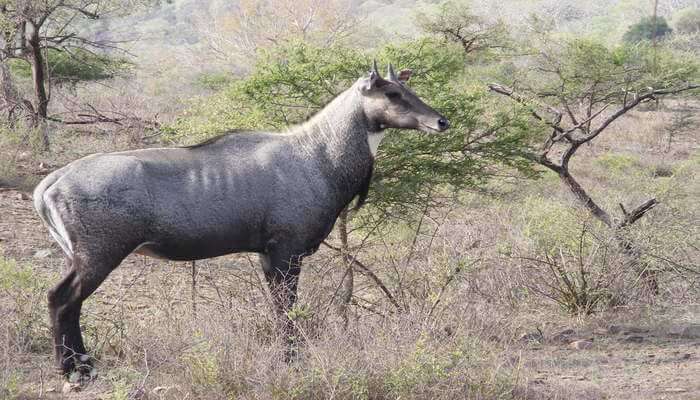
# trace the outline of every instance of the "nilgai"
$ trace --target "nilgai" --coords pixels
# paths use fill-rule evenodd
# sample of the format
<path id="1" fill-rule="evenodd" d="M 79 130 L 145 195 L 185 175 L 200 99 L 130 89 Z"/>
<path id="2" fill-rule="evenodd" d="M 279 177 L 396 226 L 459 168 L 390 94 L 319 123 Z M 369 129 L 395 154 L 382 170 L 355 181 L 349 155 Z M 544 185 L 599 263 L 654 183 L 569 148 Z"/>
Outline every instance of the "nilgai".
<path id="1" fill-rule="evenodd" d="M 361 78 L 307 121 L 282 133 L 256 132 L 230 133 L 194 146 L 175 148 L 156 148 L 91 155 L 73 162 L 47 176 L 34 191 L 34 206 L 67 258 L 68 272 L 47 295 L 57 365 L 65 375 L 77 371 L 84 376 L 92 372 L 91 359 L 86 355 L 79 324 L 82 303 L 131 252 L 180 262 L 203 259 L 239 252 L 253 252 L 261 254 L 262 266 L 278 313 L 284 313 L 294 304 L 302 258 L 315 252 L 330 232 L 340 212 L 356 197 L 359 206 L 365 200 L 373 170 L 374 157 L 386 128 L 416 129 L 428 133 L 445 131 L 450 123 L 443 116 L 424 103 L 404 84 L 410 76 L 410 70 L 401 71 L 397 76 L 390 64 L 387 78 L 380 77 L 375 64 L 368 77 Z"/>

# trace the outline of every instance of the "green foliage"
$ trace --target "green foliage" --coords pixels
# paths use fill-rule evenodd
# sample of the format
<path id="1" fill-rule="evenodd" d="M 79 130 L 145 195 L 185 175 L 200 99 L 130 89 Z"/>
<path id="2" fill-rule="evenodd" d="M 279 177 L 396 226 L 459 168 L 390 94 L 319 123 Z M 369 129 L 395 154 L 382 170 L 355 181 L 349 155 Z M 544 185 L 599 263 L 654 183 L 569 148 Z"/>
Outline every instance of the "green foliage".
<path id="1" fill-rule="evenodd" d="M 129 398 L 130 385 L 123 380 L 120 380 L 112 382 L 112 387 L 111 400 L 128 400 Z"/>
<path id="2" fill-rule="evenodd" d="M 532 245 L 525 246 L 529 251 L 525 254 L 510 253 L 505 256 L 517 259 L 528 271 L 525 286 L 529 292 L 546 298 L 556 303 L 566 312 L 572 315 L 587 315 L 619 305 L 640 294 L 642 286 L 634 268 L 630 268 L 627 257 L 620 253 L 616 240 L 602 223 L 584 215 L 574 213 L 561 204 L 551 202 L 542 198 L 528 199 L 524 216 L 522 235 L 534 241 Z"/>
<path id="3" fill-rule="evenodd" d="M 417 389 L 431 387 L 448 378 L 450 369 L 452 369 L 462 354 L 461 352 L 456 353 L 454 357 L 440 357 L 432 351 L 426 347 L 424 340 L 419 339 L 416 344 L 415 350 L 402 362 L 392 370 L 390 370 L 385 382 L 389 392 L 397 398 L 400 398 L 416 394 Z"/>
<path id="4" fill-rule="evenodd" d="M 74 83 L 82 81 L 97 81 L 111 78 L 121 73 L 125 73 L 131 67 L 131 63 L 127 60 L 94 53 L 90 51 L 82 49 L 75 49 L 70 52 L 64 50 L 48 49 L 46 61 L 48 73 L 53 82 L 60 84 L 70 83 Z M 11 71 L 14 75 L 23 78 L 28 79 L 32 77 L 31 67 L 29 63 L 23 60 L 17 59 L 11 59 L 9 63 Z"/>
<path id="5" fill-rule="evenodd" d="M 659 46 L 655 48 L 648 43 L 628 44 L 607 46 L 598 40 L 589 38 L 570 39 L 557 42 L 548 37 L 531 49 L 537 51 L 537 55 L 527 60 L 527 68 L 515 68 L 512 72 L 519 81 L 519 90 L 528 92 L 551 106 L 564 110 L 568 107 L 575 113 L 581 113 L 580 119 L 583 120 L 594 114 L 585 114 L 584 110 L 575 106 L 581 104 L 590 105 L 591 113 L 594 113 L 602 107 L 625 104 L 636 96 L 646 93 L 650 88 L 657 89 L 678 88 L 699 77 L 700 65 L 693 57 L 688 57 L 683 53 Z"/>
<path id="6" fill-rule="evenodd" d="M 543 252 L 550 253 L 559 248 L 565 248 L 569 250 L 575 249 L 579 243 L 576 237 L 572 236 L 572 228 L 579 225 L 576 213 L 569 205 L 556 200 L 535 196 L 525 199 L 520 209 L 519 217 L 521 220 L 522 232 L 525 237 L 532 241 L 533 247 Z"/>
<path id="7" fill-rule="evenodd" d="M 512 389 L 511 384 L 498 375 L 490 376 L 487 371 L 480 369 L 480 363 L 489 358 L 487 349 L 480 343 L 467 340 L 463 342 L 435 345 L 434 341 L 429 339 L 428 335 L 424 334 L 415 342 L 413 351 L 407 354 L 394 366 L 390 367 L 383 377 L 383 383 L 386 398 L 431 398 L 439 393 L 443 393 L 447 390 L 458 390 L 452 393 L 460 398 L 508 398 Z M 460 381 L 459 390 L 454 384 Z"/>
<path id="8" fill-rule="evenodd" d="M 504 370 L 494 370 L 490 364 L 493 360 L 493 354 L 485 344 L 474 339 L 464 339 L 454 340 L 436 337 L 424 331 L 421 335 L 385 354 L 389 358 L 359 359 L 353 356 L 338 359 L 323 352 L 316 353 L 312 350 L 308 350 L 319 363 L 310 362 L 302 368 L 295 368 L 288 381 L 280 379 L 282 383 L 271 388 L 271 398 L 276 399 L 315 399 L 328 398 L 328 393 L 333 393 L 333 398 L 353 400 L 376 399 L 408 399 L 477 398 L 500 399 L 512 398 L 514 379 Z"/>
<path id="9" fill-rule="evenodd" d="M 18 398 L 20 390 L 20 384 L 22 376 L 18 371 L 13 371 L 7 374 L 7 371 L 3 371 L 0 375 L 0 399 L 5 399 L 9 400 Z"/>
<path id="10" fill-rule="evenodd" d="M 313 312 L 309 306 L 296 303 L 292 308 L 292 309 L 287 312 L 287 317 L 292 321 L 298 321 L 296 322 L 311 320 L 313 317 Z"/>
<path id="11" fill-rule="evenodd" d="M 637 158 L 629 155 L 619 154 L 604 154 L 595 159 L 595 163 L 604 168 L 606 173 L 624 174 L 633 173 L 636 168 L 638 170 L 642 167 Z"/>
<path id="12" fill-rule="evenodd" d="M 379 208 L 393 208 L 403 214 L 410 212 L 418 204 L 435 201 L 437 191 L 449 197 L 449 189 L 481 186 L 491 176 L 504 167 L 526 173 L 532 173 L 528 163 L 519 157 L 530 130 L 527 116 L 513 107 L 496 108 L 494 99 L 487 95 L 482 87 L 465 82 L 465 55 L 457 46 L 438 40 L 424 39 L 389 45 L 371 54 L 352 48 L 337 46 L 322 48 L 302 43 L 295 43 L 262 51 L 251 75 L 234 83 L 211 97 L 196 100 L 190 110 L 173 125 L 173 141 L 197 141 L 221 131 L 231 129 L 266 129 L 281 130 L 290 124 L 302 121 L 320 109 L 335 96 L 367 74 L 374 57 L 382 66 L 390 62 L 401 68 L 410 68 L 415 72 L 410 85 L 425 101 L 450 119 L 452 127 L 443 135 L 389 132 L 378 155 L 372 194 L 369 201 Z"/>
<path id="13" fill-rule="evenodd" d="M 629 27 L 623 36 L 623 40 L 628 43 L 634 44 L 645 40 L 649 41 L 655 38 L 661 38 L 671 33 L 672 31 L 664 17 L 644 17 L 641 21 Z"/>
<path id="14" fill-rule="evenodd" d="M 678 13 L 675 19 L 675 28 L 678 33 L 687 34 L 693 34 L 700 33 L 700 8 L 689 8 Z"/>
<path id="15" fill-rule="evenodd" d="M 38 339 L 46 338 L 47 328 L 45 320 L 45 294 L 48 287 L 47 280 L 38 275 L 32 268 L 19 265 L 13 260 L 0 256 L 0 298 L 4 299 L 0 309 L 4 311 L 3 315 L 11 321 L 10 342 L 22 350 L 32 350 L 45 345 Z"/>
<path id="16" fill-rule="evenodd" d="M 219 382 L 219 363 L 216 352 L 212 351 L 211 346 L 207 343 L 203 341 L 198 344 L 187 351 L 182 357 L 182 361 L 187 366 L 189 375 L 192 382 L 195 386 L 199 386 L 205 388 L 210 388 L 218 386 Z"/>
<path id="17" fill-rule="evenodd" d="M 233 80 L 233 75 L 226 73 L 202 73 L 197 79 L 197 85 L 209 90 L 216 91 L 222 90 L 231 84 Z"/>

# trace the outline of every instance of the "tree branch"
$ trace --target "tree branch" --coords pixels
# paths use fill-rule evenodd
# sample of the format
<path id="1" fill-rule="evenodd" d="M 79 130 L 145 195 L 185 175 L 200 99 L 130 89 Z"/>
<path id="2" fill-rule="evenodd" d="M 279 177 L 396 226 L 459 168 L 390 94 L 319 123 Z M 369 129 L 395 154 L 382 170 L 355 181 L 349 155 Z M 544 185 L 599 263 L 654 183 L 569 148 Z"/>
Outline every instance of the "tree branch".
<path id="1" fill-rule="evenodd" d="M 487 85 L 491 91 L 510 97 L 517 102 L 524 105 L 529 106 L 532 101 L 514 92 L 514 90 L 506 86 L 495 83 L 492 83 Z M 560 133 L 565 133 L 564 129 L 559 126 L 558 123 L 561 119 L 562 113 L 558 110 L 546 104 L 538 104 L 551 113 L 556 115 L 556 119 L 557 123 L 552 122 L 547 120 L 538 114 L 535 110 L 531 110 L 531 114 L 537 119 L 545 123 L 553 128 Z"/>
<path id="2" fill-rule="evenodd" d="M 360 272 L 370 277 L 377 285 L 385 295 L 392 304 L 399 310 L 403 309 L 396 300 L 392 294 L 377 275 L 368 267 L 349 254 L 345 253 L 342 249 L 332 245 L 325 241 L 323 241 L 322 244 L 331 249 L 335 251 L 345 258 L 346 262 L 352 263 L 354 265 L 360 268 Z"/>
<path id="3" fill-rule="evenodd" d="M 609 117 L 596 129 L 590 134 L 584 137 L 575 139 L 575 142 L 582 144 L 588 142 L 596 137 L 613 122 L 620 117 L 644 101 L 654 99 L 659 95 L 673 94 L 689 90 L 700 88 L 700 84 L 688 84 L 687 86 L 679 88 L 653 90 L 650 92 L 638 97 L 634 100 L 621 108 Z"/>
<path id="4" fill-rule="evenodd" d="M 626 210 L 621 203 L 620 206 L 622 210 L 624 215 L 624 219 L 616 226 L 620 229 L 630 225 L 634 223 L 642 217 L 647 212 L 656 206 L 659 202 L 654 198 L 653 198 L 643 203 L 629 213 Z"/>

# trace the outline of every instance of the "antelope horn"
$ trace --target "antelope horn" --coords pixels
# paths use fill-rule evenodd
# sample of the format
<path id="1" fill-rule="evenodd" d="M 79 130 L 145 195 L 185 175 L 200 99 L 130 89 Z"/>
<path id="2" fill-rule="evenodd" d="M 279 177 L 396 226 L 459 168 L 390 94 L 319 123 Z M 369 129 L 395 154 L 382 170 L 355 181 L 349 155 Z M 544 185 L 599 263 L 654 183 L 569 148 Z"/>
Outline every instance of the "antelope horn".
<path id="1" fill-rule="evenodd" d="M 398 78 L 395 73 L 393 67 L 391 63 L 388 66 L 388 76 L 389 80 L 394 81 L 398 81 Z"/>

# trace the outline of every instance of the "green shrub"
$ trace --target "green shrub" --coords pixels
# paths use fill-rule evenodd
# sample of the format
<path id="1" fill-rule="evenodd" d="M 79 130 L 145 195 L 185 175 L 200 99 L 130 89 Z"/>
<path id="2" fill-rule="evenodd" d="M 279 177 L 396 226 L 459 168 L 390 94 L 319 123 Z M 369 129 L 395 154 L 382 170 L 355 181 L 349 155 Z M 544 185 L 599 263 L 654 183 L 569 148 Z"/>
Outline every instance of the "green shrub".
<path id="1" fill-rule="evenodd" d="M 187 366 L 189 376 L 194 387 L 199 387 L 203 389 L 216 388 L 219 384 L 219 364 L 216 352 L 212 351 L 211 347 L 206 341 L 202 341 L 194 346 L 181 357 L 183 364 Z"/>
<path id="2" fill-rule="evenodd" d="M 680 12 L 675 18 L 675 25 L 676 29 L 679 33 L 688 34 L 700 33 L 700 8 L 689 8 Z"/>
<path id="3" fill-rule="evenodd" d="M 48 328 L 46 322 L 46 293 L 49 286 L 48 281 L 43 277 L 38 275 L 32 268 L 18 265 L 15 261 L 0 256 L 0 297 L 5 309 L 4 318 L 10 322 L 11 331 L 10 335 L 10 345 L 14 345 L 19 351 L 36 350 L 38 346 L 42 352 L 47 348 Z"/>
<path id="4" fill-rule="evenodd" d="M 655 38 L 661 38 L 671 33 L 672 31 L 664 17 L 644 17 L 637 23 L 629 27 L 627 31 L 623 36 L 623 40 L 628 43 L 637 43 L 646 40 L 651 40 Z"/>
<path id="5" fill-rule="evenodd" d="M 74 83 L 80 81 L 95 81 L 109 79 L 119 74 L 127 72 L 130 68 L 132 64 L 125 59 L 111 57 L 106 55 L 98 54 L 82 49 L 75 49 L 70 52 L 51 49 L 47 52 L 46 62 L 48 70 L 48 74 L 52 81 L 59 84 L 64 83 Z M 32 77 L 31 67 L 29 63 L 23 60 L 17 59 L 12 59 L 8 61 L 9 63 L 11 72 L 18 77 L 28 79 Z"/>
<path id="6" fill-rule="evenodd" d="M 423 337 L 416 342 L 414 351 L 396 367 L 388 372 L 385 381 L 388 393 L 395 398 L 401 398 L 417 394 L 421 391 L 434 386 L 448 378 L 450 374 L 450 369 L 455 366 L 455 361 L 459 360 L 463 354 L 460 352 L 455 353 L 456 357 L 452 358 L 451 357 L 439 356 L 428 348 Z"/>
<path id="7" fill-rule="evenodd" d="M 622 230 L 612 231 L 597 220 L 574 215 L 564 228 L 553 228 L 547 231 L 547 227 L 561 223 L 561 219 L 539 214 L 530 214 L 539 223 L 535 225 L 544 238 L 549 239 L 544 247 L 540 245 L 534 247 L 526 246 L 523 251 L 508 255 L 511 259 L 520 264 L 525 271 L 523 275 L 523 285 L 530 294 L 548 299 L 559 305 L 566 312 L 573 315 L 585 315 L 646 299 L 649 292 L 644 280 L 640 278 L 640 270 L 661 271 L 657 264 L 648 260 L 644 252 L 652 246 L 652 242 L 657 239 L 654 235 L 660 233 L 655 227 L 647 227 L 643 230 Z M 642 251 L 640 259 L 632 258 L 629 252 L 621 251 L 621 241 L 633 244 Z M 678 248 L 683 242 L 662 234 L 657 236 L 664 239 L 660 242 L 671 242 Z M 671 253 L 658 252 L 664 261 L 675 258 Z M 641 239 L 638 231 L 643 231 L 649 237 Z M 565 228 L 567 232 L 565 236 L 560 236 Z M 561 240 L 551 240 L 559 236 Z"/>
<path id="8" fill-rule="evenodd" d="M 523 236 L 533 242 L 535 249 L 549 253 L 558 248 L 574 249 L 579 245 L 578 238 L 575 232 L 579 230 L 581 223 L 577 217 L 576 210 L 558 200 L 535 196 L 530 196 L 523 201 L 519 217 L 521 222 Z"/>
<path id="9" fill-rule="evenodd" d="M 603 168 L 607 174 L 611 173 L 618 174 L 626 174 L 632 172 L 636 169 L 641 169 L 641 165 L 636 157 L 630 155 L 606 153 L 598 157 L 594 160 L 595 164 Z"/>
<path id="10" fill-rule="evenodd" d="M 0 399 L 5 399 L 9 400 L 17 398 L 19 394 L 19 386 L 21 379 L 21 375 L 16 371 L 2 371 L 0 374 Z"/>
<path id="11" fill-rule="evenodd" d="M 219 73 L 204 73 L 197 77 L 196 83 L 201 87 L 210 90 L 215 91 L 219 91 L 225 88 L 230 85 L 233 81 L 233 77 L 231 74 L 218 72 Z"/>

